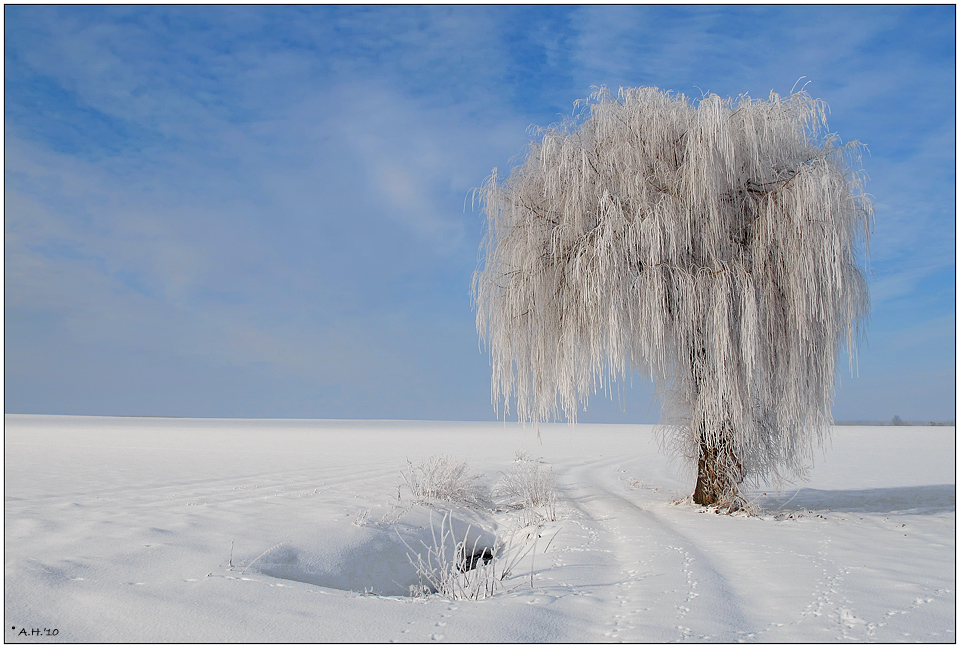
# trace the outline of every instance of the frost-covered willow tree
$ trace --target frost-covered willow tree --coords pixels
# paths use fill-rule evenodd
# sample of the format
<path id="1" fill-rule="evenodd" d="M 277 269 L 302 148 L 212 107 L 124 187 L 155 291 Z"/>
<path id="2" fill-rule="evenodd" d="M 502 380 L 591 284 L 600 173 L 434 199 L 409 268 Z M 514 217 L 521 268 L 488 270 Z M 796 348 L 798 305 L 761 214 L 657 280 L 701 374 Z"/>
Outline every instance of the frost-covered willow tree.
<path id="1" fill-rule="evenodd" d="M 697 471 L 695 503 L 734 505 L 741 482 L 783 478 L 803 471 L 830 429 L 836 359 L 845 346 L 853 366 L 862 321 L 868 312 L 868 291 L 859 263 L 868 239 L 873 209 L 863 190 L 858 143 L 843 144 L 826 130 L 825 105 L 802 92 L 762 100 L 705 96 L 697 100 L 651 88 L 621 89 L 616 97 L 603 87 L 582 103 L 577 115 L 546 129 L 506 180 L 493 173 L 478 192 L 489 224 L 473 286 L 478 328 L 491 353 L 493 402 L 514 405 L 520 420 L 546 421 L 562 413 L 572 422 L 591 394 L 637 372 L 651 376 L 663 401 L 662 439 L 689 459 Z"/>

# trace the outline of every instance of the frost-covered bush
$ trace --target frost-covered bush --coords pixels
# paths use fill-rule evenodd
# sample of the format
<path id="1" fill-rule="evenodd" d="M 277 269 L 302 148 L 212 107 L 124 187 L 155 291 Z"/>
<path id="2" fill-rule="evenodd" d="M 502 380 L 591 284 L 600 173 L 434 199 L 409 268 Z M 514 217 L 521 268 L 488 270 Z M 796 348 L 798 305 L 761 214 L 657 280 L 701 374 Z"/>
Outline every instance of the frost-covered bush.
<path id="1" fill-rule="evenodd" d="M 534 518 L 540 516 L 551 521 L 556 519 L 556 502 L 555 477 L 552 469 L 546 468 L 538 462 L 519 457 L 512 469 L 504 473 L 501 479 L 494 488 L 494 494 L 504 499 L 507 506 L 532 514 Z"/>
<path id="2" fill-rule="evenodd" d="M 466 463 L 447 456 L 436 455 L 415 466 L 408 459 L 408 469 L 401 473 L 406 484 L 418 502 L 437 500 L 470 506 L 483 506 L 488 500 L 487 490 L 479 481 L 483 475 L 470 473 Z"/>
<path id="3" fill-rule="evenodd" d="M 411 595 L 425 597 L 434 594 L 453 600 L 477 600 L 487 598 L 503 590 L 521 560 L 535 551 L 540 537 L 540 528 L 522 530 L 506 538 L 498 537 L 492 544 L 484 541 L 484 537 L 455 527 L 451 514 L 447 511 L 437 524 L 431 524 L 431 542 L 420 541 L 420 547 L 407 544 L 409 561 L 416 569 L 419 580 L 418 584 L 411 587 Z M 531 558 L 531 583 L 533 563 Z"/>

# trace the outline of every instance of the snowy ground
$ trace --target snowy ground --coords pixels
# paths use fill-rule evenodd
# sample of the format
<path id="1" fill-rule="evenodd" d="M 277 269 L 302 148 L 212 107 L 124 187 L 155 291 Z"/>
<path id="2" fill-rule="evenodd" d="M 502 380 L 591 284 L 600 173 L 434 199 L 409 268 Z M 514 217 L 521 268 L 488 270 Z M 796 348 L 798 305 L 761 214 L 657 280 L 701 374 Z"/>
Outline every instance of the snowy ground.
<path id="1" fill-rule="evenodd" d="M 540 434 L 511 425 L 479 423 L 145 419 L 5 415 L 5 642 L 307 642 L 577 642 L 748 641 L 769 642 L 900 641 L 955 642 L 955 427 L 838 427 L 828 450 L 799 489 L 754 494 L 767 513 L 759 517 L 713 515 L 673 500 L 692 491 L 692 480 L 659 453 L 650 426 L 544 426 Z M 465 460 L 491 485 L 511 469 L 520 448 L 554 469 L 558 489 L 557 520 L 543 525 L 535 552 L 524 559 L 499 595 L 479 601 L 363 594 L 400 584 L 410 570 L 394 540 L 432 522 L 430 507 L 415 507 L 399 473 L 437 453 Z M 488 534 L 509 534 L 515 513 L 456 509 L 457 519 Z"/>

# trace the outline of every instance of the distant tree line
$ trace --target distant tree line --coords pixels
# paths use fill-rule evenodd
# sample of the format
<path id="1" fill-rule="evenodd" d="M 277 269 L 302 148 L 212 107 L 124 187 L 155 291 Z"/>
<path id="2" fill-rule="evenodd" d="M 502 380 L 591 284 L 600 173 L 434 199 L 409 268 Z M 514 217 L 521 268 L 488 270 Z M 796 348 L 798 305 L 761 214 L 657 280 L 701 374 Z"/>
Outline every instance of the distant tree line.
<path id="1" fill-rule="evenodd" d="M 905 421 L 899 415 L 895 415 L 891 420 L 881 421 L 876 420 L 836 421 L 834 425 L 843 426 L 955 426 L 955 421 L 940 421 L 918 420 Z"/>

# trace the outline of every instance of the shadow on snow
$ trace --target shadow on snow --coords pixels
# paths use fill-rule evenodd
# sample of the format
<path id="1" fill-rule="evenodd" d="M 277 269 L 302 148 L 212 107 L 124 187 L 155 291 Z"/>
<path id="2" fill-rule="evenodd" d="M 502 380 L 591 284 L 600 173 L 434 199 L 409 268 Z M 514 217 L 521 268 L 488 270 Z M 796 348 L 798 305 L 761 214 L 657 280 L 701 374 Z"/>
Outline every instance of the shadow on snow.
<path id="1" fill-rule="evenodd" d="M 932 514 L 955 511 L 956 486 L 952 484 L 937 485 L 863 489 L 839 490 L 824 490 L 808 488 L 802 488 L 793 493 L 786 493 L 782 495 L 759 497 L 758 502 L 767 512 L 808 510 L 838 512 L 899 513 Z"/>

